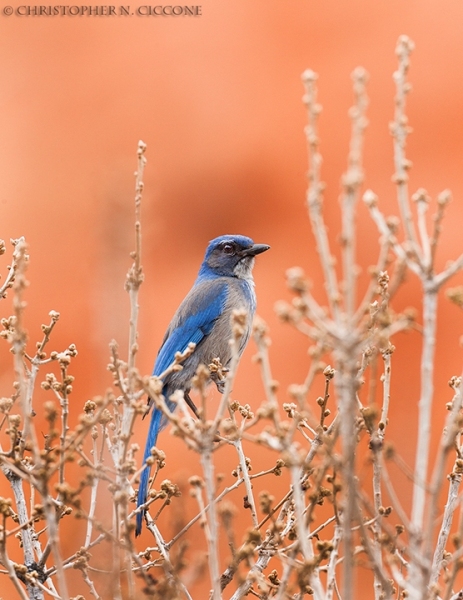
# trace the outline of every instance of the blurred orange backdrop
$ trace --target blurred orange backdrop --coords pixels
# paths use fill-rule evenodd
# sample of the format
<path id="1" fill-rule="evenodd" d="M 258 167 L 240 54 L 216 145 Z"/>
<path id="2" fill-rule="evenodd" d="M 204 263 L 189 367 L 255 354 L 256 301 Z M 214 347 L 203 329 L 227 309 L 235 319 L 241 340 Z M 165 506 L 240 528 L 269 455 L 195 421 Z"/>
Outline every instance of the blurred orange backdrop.
<path id="1" fill-rule="evenodd" d="M 80 352 L 71 369 L 77 380 L 72 400 L 80 409 L 85 400 L 104 391 L 112 383 L 106 369 L 109 341 L 114 338 L 125 349 L 128 335 L 128 299 L 123 287 L 133 245 L 133 197 L 137 142 L 140 138 L 148 144 L 143 209 L 143 263 L 146 279 L 141 292 L 140 349 L 137 366 L 148 374 L 171 315 L 194 280 L 207 241 L 222 233 L 241 233 L 272 246 L 271 252 L 259 257 L 255 271 L 259 314 L 271 325 L 273 374 L 281 383 L 281 400 L 287 401 L 286 386 L 304 379 L 308 366 L 307 341 L 278 322 L 272 309 L 276 300 L 288 297 L 283 274 L 288 267 L 301 264 L 315 283 L 315 296 L 323 299 L 319 266 L 305 206 L 307 157 L 303 130 L 306 120 L 300 75 L 307 67 L 319 72 L 319 99 L 324 108 L 320 123 L 326 217 L 334 243 L 340 222 L 338 209 L 339 181 L 346 165 L 350 125 L 347 112 L 352 102 L 350 74 L 358 64 L 368 69 L 370 106 L 365 151 L 366 185 L 378 193 L 384 213 L 397 213 L 393 183 L 392 141 L 387 128 L 393 114 L 395 46 L 399 34 L 408 34 L 416 44 L 410 75 L 413 86 L 408 112 L 413 130 L 407 150 L 413 165 L 410 190 L 424 186 L 433 197 L 444 188 L 451 188 L 455 198 L 448 211 L 439 257 L 440 265 L 461 253 L 463 213 L 463 3 L 459 0 L 290 0 L 203 0 L 200 17 L 0 16 L 0 238 L 26 236 L 30 251 L 27 327 L 34 343 L 51 308 L 62 314 L 52 345 L 58 350 L 74 342 Z M 420 337 L 415 333 L 401 336 L 398 353 L 394 359 L 391 436 L 412 465 L 414 436 L 410 421 L 416 414 Z M 457 339 L 463 332 L 461 311 L 442 298 L 439 322 L 436 410 L 437 423 L 444 421 L 443 405 L 451 398 L 445 385 L 450 376 L 461 372 L 462 352 Z M 262 390 L 250 347 L 242 359 L 235 394 L 258 403 Z M 360 264 L 364 269 L 376 260 L 378 235 L 362 205 L 358 212 Z M 166 433 L 161 440 L 170 457 L 167 476 L 173 479 L 190 474 L 186 455 L 175 461 L 179 443 Z M 421 310 L 418 284 L 411 274 L 396 306 L 416 305 Z M 11 394 L 10 356 L 1 350 L 0 394 Z M 142 445 L 147 423 L 136 433 Z"/>

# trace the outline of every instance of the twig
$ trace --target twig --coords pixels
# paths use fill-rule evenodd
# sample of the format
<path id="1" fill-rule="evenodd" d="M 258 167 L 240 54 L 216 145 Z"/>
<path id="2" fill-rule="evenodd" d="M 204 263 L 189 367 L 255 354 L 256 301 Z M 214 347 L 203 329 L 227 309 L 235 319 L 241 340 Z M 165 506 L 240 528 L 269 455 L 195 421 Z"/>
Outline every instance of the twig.
<path id="1" fill-rule="evenodd" d="M 21 600 L 30 600 L 30 597 L 26 593 L 19 580 L 16 574 L 13 563 L 10 560 L 7 554 L 6 547 L 6 540 L 4 535 L 5 531 L 4 522 L 3 525 L 3 530 L 1 534 L 0 541 L 0 553 L 1 563 L 5 568 L 11 581 L 17 592 Z"/>
<path id="2" fill-rule="evenodd" d="M 207 514 L 207 527 L 205 527 L 206 538 L 208 546 L 208 559 L 212 589 L 211 600 L 221 600 L 221 595 L 219 557 L 218 531 L 217 514 L 215 504 L 215 484 L 214 467 L 212 459 L 212 453 L 209 448 L 205 448 L 200 457 L 202 467 L 205 479 L 206 495 L 209 506 L 209 510 Z M 202 502 L 202 497 L 198 486 L 196 486 L 197 490 L 196 496 L 200 505 L 200 509 L 201 513 L 205 513 L 205 508 Z"/>
<path id="3" fill-rule="evenodd" d="M 461 378 L 453 377 L 450 383 L 455 392 L 451 407 L 451 411 L 447 419 L 435 465 L 431 485 L 431 505 L 429 513 L 427 529 L 425 537 L 426 543 L 426 555 L 430 557 L 432 550 L 431 542 L 433 535 L 434 522 L 437 515 L 438 500 L 445 471 L 445 462 L 448 454 L 454 446 L 455 440 L 460 428 L 460 415 L 462 404 Z M 442 562 L 444 558 L 444 552 L 447 540 L 450 534 L 454 511 L 458 500 L 458 491 L 463 472 L 461 458 L 457 458 L 456 463 L 452 472 L 449 477 L 450 483 L 447 502 L 444 512 L 444 517 L 433 556 L 430 580 L 431 585 L 437 583 Z"/>
<path id="4" fill-rule="evenodd" d="M 340 313 L 339 301 L 340 297 L 333 256 L 331 255 L 328 237 L 322 214 L 322 197 L 324 186 L 320 179 L 320 170 L 322 159 L 318 149 L 319 144 L 318 140 L 317 125 L 318 116 L 321 111 L 321 107 L 317 102 L 317 90 L 316 86 L 317 74 L 310 70 L 303 72 L 302 78 L 305 88 L 304 102 L 307 108 L 308 118 L 308 123 L 306 130 L 309 158 L 309 185 L 307 195 L 307 201 L 309 213 L 325 278 L 327 289 L 328 301 L 334 320 L 339 323 Z"/>
<path id="5" fill-rule="evenodd" d="M 126 282 L 126 289 L 129 293 L 131 312 L 130 317 L 128 366 L 130 372 L 135 366 L 135 359 L 138 348 L 137 346 L 138 330 L 138 315 L 139 311 L 138 296 L 139 289 L 144 280 L 143 270 L 141 264 L 141 204 L 144 185 L 143 177 L 146 160 L 145 155 L 146 145 L 141 139 L 138 143 L 137 153 L 138 163 L 136 174 L 135 195 L 135 232 L 136 250 L 130 254 L 134 261 L 127 275 Z"/>
<path id="6" fill-rule="evenodd" d="M 358 199 L 359 189 L 363 181 L 362 157 L 363 143 L 363 136 L 367 123 L 365 113 L 368 102 L 366 91 L 367 72 L 359 66 L 353 71 L 352 75 L 354 94 L 354 105 L 350 110 L 350 115 L 352 122 L 352 127 L 347 170 L 342 179 L 344 193 L 342 199 L 342 244 L 343 254 L 345 311 L 348 318 L 352 318 L 355 308 L 355 300 L 357 267 L 355 263 L 355 209 Z"/>
<path id="7" fill-rule="evenodd" d="M 405 231 L 406 239 L 410 244 L 413 252 L 419 257 L 419 250 L 408 197 L 408 171 L 411 165 L 407 159 L 405 153 L 406 140 L 410 131 L 405 111 L 406 97 L 410 90 L 410 85 L 407 81 L 407 75 L 410 63 L 410 55 L 414 48 L 413 42 L 406 36 L 402 34 L 397 42 L 396 53 L 398 60 L 398 68 L 394 75 L 394 80 L 396 84 L 395 109 L 394 121 L 391 125 L 394 142 L 395 181 L 397 188 L 397 197 Z"/>

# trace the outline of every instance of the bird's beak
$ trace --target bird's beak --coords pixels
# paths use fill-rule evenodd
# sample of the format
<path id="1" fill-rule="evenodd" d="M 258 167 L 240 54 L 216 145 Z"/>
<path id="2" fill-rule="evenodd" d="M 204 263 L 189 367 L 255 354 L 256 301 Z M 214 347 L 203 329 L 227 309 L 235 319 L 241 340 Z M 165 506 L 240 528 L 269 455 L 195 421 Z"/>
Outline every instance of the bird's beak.
<path id="1" fill-rule="evenodd" d="M 253 244 L 252 246 L 241 251 L 241 256 L 244 257 L 250 256 L 252 257 L 257 255 L 266 251 L 270 248 L 270 246 L 265 244 Z"/>

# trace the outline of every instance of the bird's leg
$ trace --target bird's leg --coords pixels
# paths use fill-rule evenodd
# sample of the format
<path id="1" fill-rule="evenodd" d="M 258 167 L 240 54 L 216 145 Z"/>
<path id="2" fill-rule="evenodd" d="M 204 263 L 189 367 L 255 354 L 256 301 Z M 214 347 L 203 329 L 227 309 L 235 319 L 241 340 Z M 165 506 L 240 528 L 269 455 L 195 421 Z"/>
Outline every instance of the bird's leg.
<path id="1" fill-rule="evenodd" d="M 197 418 L 199 421 L 200 417 L 197 407 L 191 399 L 188 392 L 184 392 L 184 398 L 190 408 Z M 218 431 L 213 441 L 217 443 L 217 442 L 222 441 L 221 440 L 220 436 Z"/>
<path id="2" fill-rule="evenodd" d="M 146 419 L 144 418 L 150 413 L 152 404 L 153 404 L 153 400 L 149 397 L 148 396 L 147 403 L 145 413 L 143 414 L 142 419 Z"/>
<path id="3" fill-rule="evenodd" d="M 184 398 L 186 402 L 198 420 L 200 417 L 198 410 L 196 406 L 189 395 L 189 392 L 184 391 Z"/>
<path id="4" fill-rule="evenodd" d="M 200 420 L 200 417 L 199 412 L 196 406 L 189 395 L 189 392 L 184 391 L 184 398 L 186 402 L 198 420 Z M 213 441 L 217 443 L 221 441 L 220 434 L 219 430 L 215 436 L 213 440 Z"/>

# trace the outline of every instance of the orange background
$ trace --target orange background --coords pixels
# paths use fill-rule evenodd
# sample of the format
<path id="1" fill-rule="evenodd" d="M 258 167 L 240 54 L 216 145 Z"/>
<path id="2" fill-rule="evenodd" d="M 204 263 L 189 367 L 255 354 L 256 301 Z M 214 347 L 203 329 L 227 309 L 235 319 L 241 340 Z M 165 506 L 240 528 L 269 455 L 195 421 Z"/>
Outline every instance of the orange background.
<path id="1" fill-rule="evenodd" d="M 143 209 L 143 263 L 146 279 L 141 292 L 139 368 L 149 373 L 170 316 L 193 282 L 207 242 L 222 233 L 242 233 L 273 247 L 258 259 L 255 271 L 259 314 L 270 324 L 273 343 L 271 349 L 274 375 L 281 383 L 280 402 L 288 401 L 287 385 L 303 381 L 308 367 L 307 341 L 277 321 L 272 308 L 276 300 L 288 297 L 283 274 L 288 267 L 302 265 L 315 283 L 315 295 L 323 301 L 319 267 L 305 207 L 307 157 L 303 130 L 306 120 L 300 75 L 307 67 L 319 72 L 319 99 L 324 108 L 320 124 L 323 177 L 327 184 L 325 212 L 334 243 L 339 228 L 339 179 L 345 168 L 350 126 L 347 111 L 352 101 L 350 73 L 359 64 L 370 72 L 370 102 L 365 161 L 366 185 L 378 193 L 384 213 L 397 213 L 393 183 L 392 140 L 387 129 L 393 113 L 395 46 L 399 34 L 408 34 L 416 44 L 410 76 L 413 86 L 408 112 L 414 132 L 409 139 L 408 156 L 413 162 L 410 190 L 424 186 L 433 197 L 445 187 L 453 191 L 438 258 L 440 267 L 462 252 L 463 194 L 463 5 L 461 0 L 289 0 L 202 0 L 202 17 L 0 17 L 0 208 L 1 238 L 26 236 L 30 250 L 27 324 L 32 342 L 40 338 L 39 326 L 52 308 L 62 314 L 52 345 L 59 350 L 74 342 L 80 352 L 71 369 L 76 378 L 73 399 L 79 411 L 85 400 L 103 392 L 112 382 L 106 370 L 109 341 L 114 338 L 125 348 L 128 329 L 128 299 L 122 287 L 133 247 L 133 197 L 136 142 L 141 138 L 148 144 Z M 394 356 L 392 410 L 389 434 L 408 462 L 413 464 L 420 339 L 417 333 L 397 337 L 398 353 Z M 447 378 L 461 372 L 462 352 L 457 340 L 463 332 L 461 310 L 441 299 L 436 385 L 436 424 L 444 422 L 444 403 L 450 400 Z M 257 406 L 262 393 L 251 347 L 242 358 L 235 395 Z M 360 264 L 364 269 L 376 261 L 377 233 L 362 205 L 358 208 Z M 185 479 L 193 469 L 179 442 L 164 433 L 162 443 L 170 458 L 164 477 Z M 395 306 L 420 305 L 419 286 L 411 274 Z M 11 394 L 10 356 L 1 349 L 0 394 Z M 146 428 L 145 422 L 136 434 L 142 445 Z M 3 301 L 2 316 L 10 313 Z M 321 394 L 322 381 L 313 394 Z"/>

